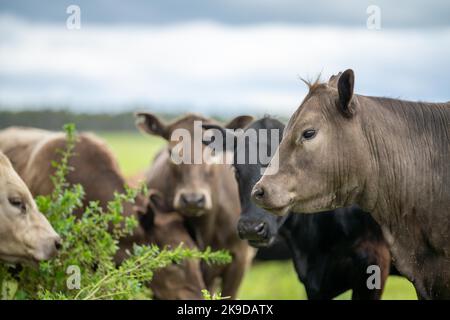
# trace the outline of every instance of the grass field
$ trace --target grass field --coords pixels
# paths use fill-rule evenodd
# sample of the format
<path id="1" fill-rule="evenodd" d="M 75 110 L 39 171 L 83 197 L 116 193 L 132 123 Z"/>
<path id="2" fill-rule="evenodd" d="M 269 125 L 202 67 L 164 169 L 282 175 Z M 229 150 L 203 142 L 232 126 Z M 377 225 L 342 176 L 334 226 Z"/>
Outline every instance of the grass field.
<path id="1" fill-rule="evenodd" d="M 123 173 L 128 177 L 132 176 L 147 168 L 150 164 L 156 154 L 165 143 L 164 139 L 148 135 L 141 134 L 138 132 L 135 133 L 131 132 L 99 132 L 98 135 L 105 139 L 114 153 L 117 157 Z"/>
<path id="2" fill-rule="evenodd" d="M 307 297 L 303 286 L 298 280 L 291 262 L 283 262 L 275 261 L 273 262 L 261 262 L 255 263 L 247 273 L 240 290 L 239 299 L 306 299 Z M 107 132 L 99 132 L 98 134 L 105 139 L 118 159 L 123 172 L 127 177 L 132 176 L 142 171 L 148 167 L 157 151 L 164 145 L 164 140 L 159 138 L 144 135 L 139 133 Z M 395 276 L 391 276 L 388 280 L 384 294 L 382 299 L 416 299 L 417 297 L 414 289 L 411 283 L 403 278 Z M 351 291 L 347 291 L 335 299 L 350 299 L 351 295 Z"/>

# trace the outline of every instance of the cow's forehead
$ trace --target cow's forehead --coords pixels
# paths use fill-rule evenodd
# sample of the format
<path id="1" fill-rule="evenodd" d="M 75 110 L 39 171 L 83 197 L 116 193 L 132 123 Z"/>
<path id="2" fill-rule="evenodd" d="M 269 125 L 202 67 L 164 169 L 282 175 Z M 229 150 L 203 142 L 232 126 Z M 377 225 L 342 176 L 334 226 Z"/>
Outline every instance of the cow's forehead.
<path id="1" fill-rule="evenodd" d="M 1 177 L 2 181 L 0 184 L 0 192 L 8 194 L 10 196 L 17 196 L 23 199 L 28 201 L 32 201 L 32 197 L 30 192 L 25 184 L 14 171 L 7 173 Z"/>
<path id="2" fill-rule="evenodd" d="M 308 106 L 315 101 L 311 101 L 311 99 L 315 99 L 313 95 L 307 95 L 299 107 L 291 117 L 288 123 L 284 132 L 284 136 L 288 135 L 295 127 L 302 118 L 309 110 Z"/>
<path id="3" fill-rule="evenodd" d="M 288 135 L 295 127 L 298 124 L 302 121 L 306 119 L 312 114 L 328 114 L 330 110 L 330 107 L 333 107 L 332 101 L 333 97 L 333 88 L 327 87 L 320 87 L 313 92 L 309 93 L 305 98 L 299 107 L 292 116 L 289 121 L 284 132 L 284 136 Z"/>
<path id="4" fill-rule="evenodd" d="M 170 124 L 171 130 L 175 129 L 180 128 L 191 130 L 194 128 L 194 123 L 195 121 L 199 121 L 203 123 L 210 123 L 213 121 L 212 120 L 201 116 L 199 115 L 191 114 L 181 118 Z"/>
<path id="5" fill-rule="evenodd" d="M 185 130 L 190 133 L 191 143 L 191 148 L 193 145 L 193 139 L 195 138 L 194 133 L 194 128 L 195 130 L 194 123 L 196 122 L 200 122 L 197 127 L 197 130 L 200 130 L 200 135 L 204 132 L 201 126 L 203 124 L 208 124 L 215 123 L 213 120 L 194 115 L 189 115 L 191 116 L 184 117 L 180 119 L 169 125 L 169 131 L 173 134 L 177 130 Z M 179 141 L 169 141 L 169 150 L 179 143 Z M 201 138 L 203 137 L 199 136 L 201 140 Z"/>

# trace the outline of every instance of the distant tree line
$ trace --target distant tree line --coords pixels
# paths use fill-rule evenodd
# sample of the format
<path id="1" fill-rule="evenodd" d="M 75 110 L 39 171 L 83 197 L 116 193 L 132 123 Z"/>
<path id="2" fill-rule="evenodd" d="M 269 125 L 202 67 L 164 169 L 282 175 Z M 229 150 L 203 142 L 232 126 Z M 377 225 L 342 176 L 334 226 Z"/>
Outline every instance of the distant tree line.
<path id="1" fill-rule="evenodd" d="M 134 112 L 111 113 L 113 114 L 103 113 L 77 113 L 66 110 L 52 110 L 48 109 L 21 111 L 1 110 L 0 106 L 0 129 L 12 126 L 20 126 L 33 127 L 56 131 L 60 131 L 64 124 L 70 123 L 74 123 L 79 131 L 136 131 Z M 171 121 L 184 113 L 166 113 L 156 112 L 158 116 L 166 121 Z M 224 123 L 228 121 L 228 117 L 218 116 L 211 116 L 215 119 Z M 286 122 L 288 119 L 281 117 L 276 117 L 280 120 Z"/>
<path id="2" fill-rule="evenodd" d="M 95 114 L 89 113 L 76 113 L 69 111 L 41 110 L 36 111 L 0 111 L 0 129 L 12 126 L 18 126 L 35 127 L 50 130 L 61 130 L 64 124 L 70 123 L 74 123 L 79 131 L 132 131 L 136 130 L 135 123 L 135 118 L 132 112 L 117 113 L 113 114 L 99 113 Z M 165 120 L 170 120 L 176 117 L 176 114 L 157 114 Z"/>

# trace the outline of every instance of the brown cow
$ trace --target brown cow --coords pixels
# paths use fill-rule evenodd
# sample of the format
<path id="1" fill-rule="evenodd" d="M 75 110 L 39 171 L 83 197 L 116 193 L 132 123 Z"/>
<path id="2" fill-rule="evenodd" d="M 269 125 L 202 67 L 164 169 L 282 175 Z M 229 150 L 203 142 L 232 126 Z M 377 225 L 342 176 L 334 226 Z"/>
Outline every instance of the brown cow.
<path id="1" fill-rule="evenodd" d="M 57 250 L 60 246 L 60 238 L 42 213 L 40 213 L 32 196 L 26 185 L 13 168 L 7 157 L 0 151 L 0 260 L 11 263 L 24 262 L 34 264 L 40 261 L 49 259 L 55 255 Z"/>
<path id="2" fill-rule="evenodd" d="M 51 162 L 60 158 L 55 151 L 64 149 L 66 145 L 66 138 L 64 134 L 32 128 L 20 128 L 14 127 L 0 131 L 0 149 L 8 154 L 19 173 L 29 186 L 33 195 L 45 195 L 52 192 L 53 186 L 50 177 L 54 172 Z M 77 141 L 73 155 L 68 162 L 75 169 L 67 175 L 67 181 L 71 184 L 81 184 L 85 191 L 84 205 L 90 201 L 98 201 L 105 210 L 108 202 L 114 198 L 114 192 L 124 192 L 125 181 L 119 169 L 116 159 L 105 143 L 93 134 L 82 133 L 77 136 Z M 156 273 L 155 277 L 151 284 L 155 297 L 162 299 L 202 299 L 201 291 L 205 286 L 201 277 L 199 262 L 190 261 L 178 266 L 171 266 Z M 183 241 L 188 247 L 195 247 L 192 239 L 182 224 L 180 217 L 172 213 L 166 216 L 151 213 L 146 221 L 152 221 L 152 225 L 149 229 L 149 235 L 144 235 L 142 227 L 139 227 L 134 235 L 121 240 L 119 245 L 122 249 L 116 258 L 118 262 L 124 258 L 124 250 L 131 247 L 134 239 L 147 244 L 155 243 L 162 246 L 174 246 Z M 131 203 L 123 203 L 124 209 L 123 214 L 127 216 L 136 215 L 135 208 Z M 141 213 L 146 206 L 144 200 L 139 197 L 135 201 Z M 148 206 L 149 212 L 153 212 L 152 206 Z M 132 185 L 137 188 L 137 183 L 133 181 Z"/>
<path id="3" fill-rule="evenodd" d="M 57 150 L 64 150 L 66 145 L 66 137 L 64 133 L 31 128 L 11 127 L 0 131 L 0 148 L 10 159 L 14 167 L 25 182 L 34 196 L 50 194 L 54 187 L 50 178 L 55 170 L 51 163 L 61 157 L 57 154 Z M 87 133 L 80 133 L 77 138 L 74 154 L 69 161 L 69 165 L 75 169 L 67 174 L 67 183 L 72 184 L 81 184 L 85 192 L 84 203 L 85 207 L 90 201 L 98 201 L 105 210 L 108 202 L 114 198 L 114 192 L 124 193 L 125 181 L 121 173 L 116 160 L 105 143 L 95 135 Z M 132 214 L 133 206 L 129 203 L 124 203 L 124 211 L 128 214 Z"/>
<path id="4" fill-rule="evenodd" d="M 120 241 L 120 249 L 116 257 L 118 263 L 127 257 L 127 251 L 132 251 L 133 244 L 146 245 L 155 244 L 160 248 L 175 249 L 182 243 L 186 248 L 195 249 L 196 245 L 184 225 L 184 220 L 181 215 L 175 212 L 168 212 L 161 194 L 155 190 L 150 190 L 148 203 L 144 210 L 138 212 L 138 217 L 139 225 L 134 232 L 132 236 L 128 236 Z M 187 260 L 179 264 L 173 264 L 155 272 L 153 279 L 150 283 L 150 287 L 153 293 L 155 299 L 171 300 L 190 299 L 203 299 L 201 290 L 206 288 L 202 276 L 200 264 L 199 260 Z"/>
<path id="5" fill-rule="evenodd" d="M 253 189 L 253 198 L 260 206 L 277 214 L 282 214 L 291 210 L 295 212 L 319 212 L 357 203 L 364 210 L 371 213 L 382 228 L 385 238 L 389 243 L 398 270 L 413 282 L 419 297 L 429 299 L 450 299 L 450 103 L 428 103 L 404 101 L 388 98 L 370 97 L 353 94 L 354 74 L 352 70 L 347 70 L 338 77 L 333 77 L 328 84 L 315 83 L 310 86 L 309 93 L 290 120 L 278 150 L 279 170 L 271 163 L 268 168 L 271 175 L 264 175 Z"/>
<path id="6" fill-rule="evenodd" d="M 205 282 L 210 291 L 214 291 L 216 280 L 222 280 L 222 295 L 235 298 L 247 264 L 248 245 L 238 238 L 236 228 L 240 213 L 240 207 L 237 186 L 232 169 L 228 166 L 219 164 L 202 162 L 197 164 L 175 163 L 171 155 L 180 144 L 176 141 L 171 141 L 172 134 L 189 133 L 190 137 L 196 137 L 197 139 L 187 139 L 181 143 L 186 147 L 181 153 L 188 152 L 194 155 L 196 146 L 203 152 L 202 137 L 194 132 L 195 120 L 204 123 L 213 123 L 212 120 L 200 116 L 189 114 L 167 125 L 162 123 L 155 115 L 147 113 L 138 113 L 138 123 L 140 129 L 150 134 L 161 136 L 170 142 L 156 158 L 147 176 L 147 184 L 163 193 L 166 197 L 168 205 L 185 216 L 188 224 L 193 230 L 196 242 L 201 250 L 209 246 L 214 250 L 221 249 L 227 249 L 232 254 L 233 262 L 226 266 L 202 266 Z M 238 128 L 244 126 L 253 119 L 247 116 L 242 116 L 233 120 L 227 127 L 232 128 Z"/>

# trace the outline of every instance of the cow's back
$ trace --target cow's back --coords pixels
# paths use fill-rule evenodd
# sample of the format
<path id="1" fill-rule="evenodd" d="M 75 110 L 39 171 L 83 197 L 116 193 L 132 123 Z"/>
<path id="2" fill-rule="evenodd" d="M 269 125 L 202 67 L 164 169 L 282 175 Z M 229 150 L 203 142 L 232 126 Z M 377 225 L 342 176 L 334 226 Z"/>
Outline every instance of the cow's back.
<path id="1" fill-rule="evenodd" d="M 10 127 L 0 131 L 0 149 L 11 161 L 15 169 L 24 180 L 24 175 L 30 159 L 40 144 L 58 134 L 57 133 L 41 129 L 22 127 Z"/>
<path id="2" fill-rule="evenodd" d="M 61 156 L 58 150 L 64 150 L 68 144 L 64 133 L 31 128 L 10 128 L 0 132 L 0 150 L 5 150 L 5 154 L 11 158 L 13 165 L 27 185 L 34 196 L 51 194 L 53 187 L 51 177 L 56 170 L 52 162 L 61 160 Z M 72 185 L 79 184 L 83 186 L 85 193 L 84 202 L 86 206 L 89 201 L 99 201 L 102 206 L 106 207 L 107 202 L 113 199 L 114 191 L 123 192 L 125 182 L 120 172 L 117 162 L 105 143 L 93 134 L 85 133 L 78 134 L 73 154 L 69 160 L 69 166 L 73 168 L 67 175 L 67 182 Z"/>

